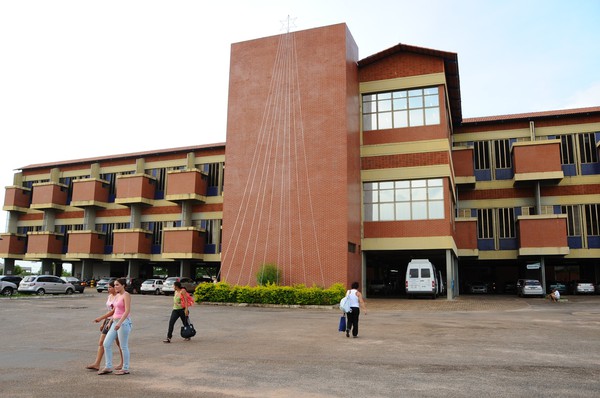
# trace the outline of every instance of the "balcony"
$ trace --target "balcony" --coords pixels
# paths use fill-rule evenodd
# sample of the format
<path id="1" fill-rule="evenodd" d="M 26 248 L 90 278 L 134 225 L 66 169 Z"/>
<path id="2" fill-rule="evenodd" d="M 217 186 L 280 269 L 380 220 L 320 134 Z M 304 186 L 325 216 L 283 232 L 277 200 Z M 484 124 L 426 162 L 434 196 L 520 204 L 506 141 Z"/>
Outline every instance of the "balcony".
<path id="1" fill-rule="evenodd" d="M 0 236 L 0 258 L 22 258 L 25 253 L 27 240 L 27 236 L 25 235 L 6 233 L 2 233 Z"/>
<path id="2" fill-rule="evenodd" d="M 154 177 L 146 174 L 131 174 L 117 176 L 116 195 L 115 203 L 124 205 L 139 204 L 144 204 L 151 205 L 154 199 L 156 186 Z"/>
<path id="3" fill-rule="evenodd" d="M 44 210 L 51 209 L 64 210 L 67 203 L 67 194 L 68 188 L 66 185 L 52 182 L 48 182 L 44 183 L 39 183 L 33 184 L 33 192 L 31 204 L 31 209 Z"/>
<path id="4" fill-rule="evenodd" d="M 28 232 L 28 239 L 27 252 L 25 255 L 25 260 L 40 259 L 59 259 L 62 257 L 63 243 L 63 235 L 57 233 L 45 231 L 41 231 L 39 232 Z"/>
<path id="5" fill-rule="evenodd" d="M 89 230 L 84 230 L 80 231 L 69 231 L 69 235 L 67 255 L 68 258 L 87 259 L 98 258 L 102 258 L 104 254 L 105 238 L 105 234 Z"/>
<path id="6" fill-rule="evenodd" d="M 478 256 L 479 252 L 477 238 L 477 218 L 468 218 L 456 218 L 456 226 L 454 238 L 458 251 L 458 257 L 474 256 Z"/>
<path id="7" fill-rule="evenodd" d="M 108 202 L 109 190 L 108 182 L 100 179 L 92 178 L 82 179 L 73 181 L 72 189 L 73 189 L 71 202 L 70 205 L 76 207 L 106 207 Z"/>
<path id="8" fill-rule="evenodd" d="M 567 215 L 559 215 L 549 214 L 547 215 L 533 215 L 519 216 L 517 219 L 517 224 L 519 240 L 519 255 L 525 256 L 530 255 L 567 255 L 570 251 L 567 238 Z"/>
<path id="9" fill-rule="evenodd" d="M 164 258 L 183 259 L 203 259 L 205 236 L 205 231 L 195 227 L 176 227 L 174 228 L 164 228 L 163 233 L 163 249 L 162 254 Z"/>
<path id="10" fill-rule="evenodd" d="M 474 169 L 474 152 L 473 148 L 464 147 L 452 148 L 452 159 L 456 184 L 469 185 L 474 187 L 476 180 Z"/>
<path id="11" fill-rule="evenodd" d="M 3 211 L 11 211 L 26 212 L 29 207 L 30 207 L 32 194 L 31 189 L 23 187 L 17 186 L 8 186 L 5 190 L 5 195 Z"/>
<path id="12" fill-rule="evenodd" d="M 561 164 L 560 140 L 545 140 L 547 141 L 517 142 L 512 145 L 512 152 L 514 164 L 514 179 L 515 183 L 535 181 L 546 181 L 554 183 L 559 182 L 564 176 Z"/>
<path id="13" fill-rule="evenodd" d="M 168 172 L 168 177 L 167 182 L 165 199 L 173 202 L 184 201 L 192 201 L 200 203 L 204 203 L 206 199 L 208 183 L 207 178 L 203 173 L 196 169 L 186 170 L 177 170 Z"/>
<path id="14" fill-rule="evenodd" d="M 152 232 L 147 230 L 135 228 L 137 229 L 129 229 L 113 230 L 113 236 L 114 240 L 113 247 L 113 257 L 124 259 L 150 259 L 151 255 L 152 237 Z"/>

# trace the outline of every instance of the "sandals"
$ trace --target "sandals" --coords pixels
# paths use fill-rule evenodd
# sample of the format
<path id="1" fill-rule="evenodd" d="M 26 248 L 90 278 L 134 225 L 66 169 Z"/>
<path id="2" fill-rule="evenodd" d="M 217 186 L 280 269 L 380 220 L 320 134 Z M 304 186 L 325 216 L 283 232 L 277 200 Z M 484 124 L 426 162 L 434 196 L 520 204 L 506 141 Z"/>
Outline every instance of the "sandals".
<path id="1" fill-rule="evenodd" d="M 94 365 L 89 365 L 85 367 L 85 369 L 99 371 L 99 367 L 98 367 Z"/>
<path id="2" fill-rule="evenodd" d="M 171 342 L 170 338 L 168 338 L 164 340 L 163 339 L 163 343 L 170 343 Z"/>
<path id="3" fill-rule="evenodd" d="M 127 370 L 119 370 L 114 372 L 115 375 L 126 375 L 131 373 Z"/>
<path id="4" fill-rule="evenodd" d="M 113 370 L 108 368 L 104 368 L 98 372 L 98 375 L 102 375 L 109 374 L 113 372 Z"/>

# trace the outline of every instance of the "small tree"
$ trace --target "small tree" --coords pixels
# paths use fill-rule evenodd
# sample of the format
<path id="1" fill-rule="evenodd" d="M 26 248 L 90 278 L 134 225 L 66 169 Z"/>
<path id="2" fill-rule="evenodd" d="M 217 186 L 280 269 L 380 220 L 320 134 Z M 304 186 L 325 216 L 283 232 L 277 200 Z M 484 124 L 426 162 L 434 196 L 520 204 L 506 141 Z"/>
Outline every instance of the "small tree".
<path id="1" fill-rule="evenodd" d="M 276 264 L 272 263 L 265 263 L 257 273 L 257 281 L 258 285 L 279 284 L 279 278 L 280 274 Z"/>

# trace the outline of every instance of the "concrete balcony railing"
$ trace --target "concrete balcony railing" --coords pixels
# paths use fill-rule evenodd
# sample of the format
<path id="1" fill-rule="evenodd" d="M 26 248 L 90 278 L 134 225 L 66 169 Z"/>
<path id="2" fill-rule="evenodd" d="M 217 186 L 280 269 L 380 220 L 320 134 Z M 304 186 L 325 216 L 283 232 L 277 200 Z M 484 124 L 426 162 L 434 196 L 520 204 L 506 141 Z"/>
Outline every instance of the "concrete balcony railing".
<path id="1" fill-rule="evenodd" d="M 39 232 L 28 232 L 28 238 L 27 251 L 25 255 L 25 260 L 36 259 L 42 259 L 46 258 L 51 259 L 60 259 L 62 255 L 64 239 L 62 234 L 45 231 L 41 231 Z"/>
<path id="2" fill-rule="evenodd" d="M 26 212 L 29 207 L 30 207 L 32 195 L 31 189 L 23 187 L 17 186 L 9 186 L 5 188 L 5 194 L 3 210 L 6 211 L 15 211 Z"/>
<path id="3" fill-rule="evenodd" d="M 470 256 L 478 256 L 479 252 L 477 238 L 477 218 L 456 218 L 454 239 L 457 247 L 459 257 Z"/>
<path id="4" fill-rule="evenodd" d="M 48 182 L 44 183 L 37 183 L 33 185 L 33 191 L 31 204 L 30 208 L 40 210 L 53 209 L 64 210 L 67 203 L 67 194 L 68 188 L 66 185 L 52 182 Z"/>
<path id="5" fill-rule="evenodd" d="M 452 148 L 452 163 L 454 171 L 455 183 L 458 184 L 475 185 L 476 179 L 474 171 L 474 149 L 468 147 Z"/>
<path id="6" fill-rule="evenodd" d="M 27 241 L 27 236 L 18 234 L 6 233 L 2 233 L 0 236 L 0 258 L 22 258 L 25 253 Z"/>
<path id="7" fill-rule="evenodd" d="M 570 251 L 567 238 L 567 215 L 558 215 L 550 214 L 548 215 L 533 215 L 519 216 L 517 219 L 517 224 L 519 244 L 519 255 L 567 255 Z"/>
<path id="8" fill-rule="evenodd" d="M 87 207 L 91 206 L 102 207 L 106 207 L 108 202 L 109 192 L 109 187 L 108 182 L 100 179 L 92 178 L 82 179 L 73 181 L 72 189 L 73 189 L 71 202 L 70 205 L 76 207 Z"/>
<path id="9" fill-rule="evenodd" d="M 112 255 L 117 258 L 128 259 L 149 259 L 151 255 L 152 237 L 152 232 L 147 230 L 135 228 L 137 229 L 129 229 L 113 230 L 113 250 Z"/>
<path id="10" fill-rule="evenodd" d="M 163 231 L 163 248 L 162 253 L 163 257 L 177 259 L 202 259 L 204 253 L 205 231 L 195 227 L 175 227 L 173 228 L 165 228 Z"/>
<path id="11" fill-rule="evenodd" d="M 208 184 L 207 177 L 200 170 L 194 169 L 191 170 L 181 170 L 169 171 L 166 187 L 165 199 L 173 202 L 190 200 L 192 201 L 205 203 L 206 199 Z"/>
<path id="12" fill-rule="evenodd" d="M 548 140 L 544 141 L 517 142 L 512 145 L 512 151 L 514 166 L 514 178 L 515 182 L 542 181 L 559 182 L 564 176 L 561 164 L 560 140 Z"/>
<path id="13" fill-rule="evenodd" d="M 70 231 L 69 234 L 68 247 L 66 256 L 69 258 L 87 259 L 94 258 L 102 258 L 104 254 L 105 238 L 105 234 L 89 230 L 83 230 L 81 231 Z"/>
<path id="14" fill-rule="evenodd" d="M 152 204 L 154 199 L 156 187 L 155 178 L 152 176 L 145 174 L 132 174 L 128 175 L 121 175 L 117 177 L 116 192 L 116 196 L 115 203 L 124 205 L 135 204 Z"/>

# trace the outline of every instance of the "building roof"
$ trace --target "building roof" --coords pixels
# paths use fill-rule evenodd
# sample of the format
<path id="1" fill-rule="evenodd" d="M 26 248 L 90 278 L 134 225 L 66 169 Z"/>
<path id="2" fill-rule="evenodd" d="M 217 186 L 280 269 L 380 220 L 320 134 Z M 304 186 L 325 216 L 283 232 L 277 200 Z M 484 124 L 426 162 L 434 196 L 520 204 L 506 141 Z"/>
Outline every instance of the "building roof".
<path id="1" fill-rule="evenodd" d="M 555 118 L 566 116 L 600 114 L 600 106 L 598 107 L 578 108 L 574 109 L 558 110 L 536 112 L 516 114 L 501 115 L 470 118 L 467 118 L 462 121 L 462 125 L 464 125 L 494 123 L 512 121 L 516 121 Z"/>
<path id="2" fill-rule="evenodd" d="M 412 46 L 400 43 L 392 47 L 358 61 L 358 66 L 361 67 L 371 64 L 396 53 L 403 52 L 407 52 L 432 56 L 442 58 L 444 62 L 444 66 L 453 124 L 458 126 L 462 120 L 462 112 L 460 88 L 458 58 L 456 53 L 442 51 L 420 47 Z"/>
<path id="3" fill-rule="evenodd" d="M 19 168 L 16 170 L 29 170 L 52 167 L 77 164 L 80 163 L 91 163 L 108 160 L 136 158 L 147 156 L 160 155 L 184 152 L 188 152 L 205 149 L 225 147 L 225 143 L 214 143 L 216 144 L 211 144 L 164 149 L 131 153 L 113 155 L 97 157 L 69 160 L 55 162 L 35 164 L 30 165 Z"/>

